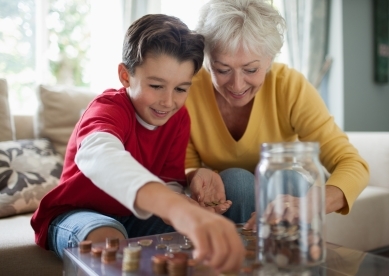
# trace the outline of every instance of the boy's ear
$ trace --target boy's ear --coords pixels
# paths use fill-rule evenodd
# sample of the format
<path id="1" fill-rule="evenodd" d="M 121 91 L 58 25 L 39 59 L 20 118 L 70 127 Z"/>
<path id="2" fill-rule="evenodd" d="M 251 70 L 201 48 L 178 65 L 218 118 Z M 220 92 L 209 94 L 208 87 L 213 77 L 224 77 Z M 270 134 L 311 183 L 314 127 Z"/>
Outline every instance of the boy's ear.
<path id="1" fill-rule="evenodd" d="M 129 73 L 127 69 L 123 63 L 120 63 L 118 66 L 118 73 L 119 79 L 123 86 L 126 88 L 130 86 L 130 77 Z"/>

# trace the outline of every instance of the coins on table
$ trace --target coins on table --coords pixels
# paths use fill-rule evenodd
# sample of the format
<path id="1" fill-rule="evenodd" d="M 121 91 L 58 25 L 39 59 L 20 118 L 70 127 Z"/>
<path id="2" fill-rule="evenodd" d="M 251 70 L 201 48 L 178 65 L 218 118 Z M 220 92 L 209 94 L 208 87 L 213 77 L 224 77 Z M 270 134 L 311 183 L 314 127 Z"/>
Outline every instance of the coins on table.
<path id="1" fill-rule="evenodd" d="M 123 249 L 122 272 L 123 271 L 134 271 L 138 270 L 140 262 L 141 254 L 142 247 L 140 246 L 134 247 L 136 246 L 129 246 Z"/>
<path id="2" fill-rule="evenodd" d="M 151 239 L 141 239 L 143 240 L 139 240 L 138 243 L 139 245 L 144 246 L 150 246 L 153 242 L 153 240 Z"/>
<path id="3" fill-rule="evenodd" d="M 183 252 L 173 252 L 175 253 L 157 254 L 151 258 L 153 271 L 157 274 L 166 274 L 166 273 L 170 276 L 183 276 L 187 275 L 187 270 L 189 258 L 189 255 Z"/>
<path id="4" fill-rule="evenodd" d="M 107 237 L 106 240 L 106 248 L 118 248 L 119 246 L 119 239 L 114 237 Z"/>
<path id="5" fill-rule="evenodd" d="M 116 261 L 116 257 L 117 249 L 115 248 L 105 248 L 102 252 L 101 257 L 101 261 L 106 264 L 109 263 Z"/>
<path id="6" fill-rule="evenodd" d="M 99 246 L 92 246 L 91 251 L 92 256 L 95 257 L 101 257 L 102 253 L 102 252 L 104 248 Z"/>
<path id="7" fill-rule="evenodd" d="M 158 244 L 154 247 L 158 250 L 162 250 L 167 249 L 167 245 L 165 244 Z"/>
<path id="8" fill-rule="evenodd" d="M 83 254 L 88 253 L 91 251 L 92 246 L 92 242 L 88 240 L 84 240 L 86 241 L 82 241 L 78 244 L 79 248 L 79 252 Z"/>
<path id="9" fill-rule="evenodd" d="M 157 254 L 153 256 L 151 260 L 152 260 L 152 270 L 157 274 L 166 274 L 167 272 L 167 261 L 169 257 L 163 254 Z"/>
<path id="10" fill-rule="evenodd" d="M 171 235 L 164 235 L 160 237 L 161 241 L 171 241 L 173 238 L 173 236 Z"/>

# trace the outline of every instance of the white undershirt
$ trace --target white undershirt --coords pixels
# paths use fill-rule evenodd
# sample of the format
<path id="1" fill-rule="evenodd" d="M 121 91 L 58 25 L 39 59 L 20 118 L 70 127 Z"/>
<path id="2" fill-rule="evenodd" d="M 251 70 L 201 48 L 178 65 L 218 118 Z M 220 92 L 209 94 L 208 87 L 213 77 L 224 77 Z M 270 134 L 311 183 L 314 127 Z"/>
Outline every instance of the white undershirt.
<path id="1" fill-rule="evenodd" d="M 82 143 L 75 157 L 75 162 L 82 173 L 87 177 L 99 188 L 128 208 L 135 216 L 141 219 L 148 219 L 152 214 L 135 207 L 134 204 L 137 192 L 141 187 L 150 182 L 158 182 L 167 186 L 172 190 L 176 192 L 183 193 L 183 188 L 178 182 L 172 182 L 166 183 L 153 174 L 139 163 L 124 147 L 120 140 L 115 136 L 109 133 L 103 132 L 94 132 L 83 139 Z"/>

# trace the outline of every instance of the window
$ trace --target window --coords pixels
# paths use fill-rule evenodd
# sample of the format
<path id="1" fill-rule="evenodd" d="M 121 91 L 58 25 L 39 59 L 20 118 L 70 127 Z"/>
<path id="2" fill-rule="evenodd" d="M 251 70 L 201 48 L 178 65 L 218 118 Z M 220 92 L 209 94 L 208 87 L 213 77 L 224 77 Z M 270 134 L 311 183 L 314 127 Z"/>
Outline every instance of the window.
<path id="1" fill-rule="evenodd" d="M 194 0 L 190 1 L 174 0 L 116 0 L 104 1 L 82 0 L 0 0 L 0 77 L 6 78 L 8 83 L 11 112 L 15 114 L 34 114 L 37 108 L 36 89 L 39 84 L 79 86 L 98 93 L 108 88 L 117 88 L 121 86 L 117 76 L 117 66 L 121 61 L 121 50 L 123 37 L 128 26 L 136 19 L 147 13 L 155 13 L 159 12 L 179 17 L 184 22 L 193 30 L 196 26 L 199 8 L 209 0 Z M 281 5 L 282 0 L 275 0 L 275 5 Z"/>
<path id="2" fill-rule="evenodd" d="M 90 87 L 90 75 L 88 71 L 90 60 L 89 50 L 91 45 L 90 22 L 90 0 L 18 0 L 14 1 L 0 0 L 1 9 L 0 14 L 0 64 L 2 77 L 6 78 L 8 83 L 11 112 L 32 114 L 36 110 L 37 104 L 35 91 L 37 85 L 41 83 L 70 85 Z"/>

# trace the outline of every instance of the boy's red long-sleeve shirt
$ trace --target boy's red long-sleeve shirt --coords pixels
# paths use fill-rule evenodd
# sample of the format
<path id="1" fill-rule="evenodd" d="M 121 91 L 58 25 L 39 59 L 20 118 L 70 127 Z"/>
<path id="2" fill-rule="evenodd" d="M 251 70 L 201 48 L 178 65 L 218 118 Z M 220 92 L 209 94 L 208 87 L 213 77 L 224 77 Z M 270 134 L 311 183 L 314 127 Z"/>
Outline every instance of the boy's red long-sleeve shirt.
<path id="1" fill-rule="evenodd" d="M 80 171 L 74 160 L 84 138 L 97 132 L 109 133 L 119 139 L 128 153 L 141 165 L 148 170 L 147 174 L 151 174 L 151 178 L 156 177 L 166 182 L 175 181 L 186 186 L 186 180 L 184 167 L 185 153 L 189 138 L 190 124 L 189 114 L 184 106 L 168 120 L 166 124 L 154 130 L 150 130 L 141 125 L 137 120 L 135 111 L 125 89 L 117 90 L 108 90 L 94 99 L 89 105 L 74 129 L 68 143 L 63 170 L 59 185 L 47 194 L 42 200 L 39 207 L 34 214 L 31 220 L 31 224 L 35 232 L 36 243 L 43 248 L 47 248 L 47 233 L 50 222 L 60 214 L 76 209 L 90 209 L 104 214 L 124 216 L 128 216 L 133 214 L 125 203 L 121 203 L 114 197 L 107 194 L 96 185 Z M 123 181 L 131 194 L 131 182 L 135 179 L 121 179 L 119 175 L 111 181 Z M 118 195 L 128 191 L 112 191 L 111 195 L 116 193 Z M 105 187 L 111 184 L 105 182 Z M 112 158 L 107 154 L 106 159 Z"/>

